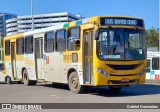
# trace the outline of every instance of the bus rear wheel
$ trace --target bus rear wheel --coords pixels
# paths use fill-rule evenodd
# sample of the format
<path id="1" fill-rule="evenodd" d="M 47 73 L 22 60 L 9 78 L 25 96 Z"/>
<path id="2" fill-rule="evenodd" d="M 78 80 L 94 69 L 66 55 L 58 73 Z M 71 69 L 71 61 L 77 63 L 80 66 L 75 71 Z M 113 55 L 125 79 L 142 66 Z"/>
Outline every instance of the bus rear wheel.
<path id="1" fill-rule="evenodd" d="M 81 84 L 80 86 L 78 74 L 76 72 L 72 72 L 69 76 L 69 82 L 68 80 L 69 85 L 68 83 L 70 90 L 74 93 L 78 93 L 76 94 L 81 93 L 82 93 L 84 89 L 84 88 Z"/>
<path id="2" fill-rule="evenodd" d="M 35 81 L 29 80 L 29 76 L 27 71 L 26 68 L 23 72 L 23 77 L 24 85 L 28 86 L 31 85 L 36 85 L 37 81 Z"/>
<path id="3" fill-rule="evenodd" d="M 10 77 L 8 76 L 6 79 L 6 83 L 9 84 L 13 83 L 12 82 Z"/>

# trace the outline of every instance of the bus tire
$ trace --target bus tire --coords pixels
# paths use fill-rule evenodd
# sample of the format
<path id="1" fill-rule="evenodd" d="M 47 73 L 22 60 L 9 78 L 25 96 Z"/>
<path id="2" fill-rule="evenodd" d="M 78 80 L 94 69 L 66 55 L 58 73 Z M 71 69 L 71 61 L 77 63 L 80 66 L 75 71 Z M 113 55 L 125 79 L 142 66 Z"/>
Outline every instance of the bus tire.
<path id="1" fill-rule="evenodd" d="M 6 78 L 6 82 L 8 85 L 12 83 L 11 78 L 9 76 Z"/>
<path id="2" fill-rule="evenodd" d="M 28 73 L 26 69 L 23 71 L 23 77 L 24 85 L 28 86 L 31 85 L 31 81 L 29 79 Z"/>
<path id="3" fill-rule="evenodd" d="M 81 84 L 80 86 L 79 79 L 77 72 L 73 72 L 69 75 L 68 86 L 69 84 L 69 89 L 74 93 L 79 94 L 77 93 L 82 93 L 84 89 L 84 88 Z"/>
<path id="4" fill-rule="evenodd" d="M 122 87 L 120 86 L 109 86 L 110 90 L 113 91 L 120 91 Z"/>
<path id="5" fill-rule="evenodd" d="M 37 83 L 37 81 L 33 80 L 32 81 L 30 80 L 31 85 L 36 85 Z"/>
<path id="6" fill-rule="evenodd" d="M 20 84 L 23 82 L 19 81 L 16 83 Z"/>

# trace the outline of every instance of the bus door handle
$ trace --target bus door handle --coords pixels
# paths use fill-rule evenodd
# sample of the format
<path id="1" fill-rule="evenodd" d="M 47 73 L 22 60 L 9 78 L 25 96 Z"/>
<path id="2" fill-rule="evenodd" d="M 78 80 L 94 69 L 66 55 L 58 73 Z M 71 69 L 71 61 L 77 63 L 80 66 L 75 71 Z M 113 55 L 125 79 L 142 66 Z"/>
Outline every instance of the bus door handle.
<path id="1" fill-rule="evenodd" d="M 91 62 L 91 58 L 88 58 L 88 62 Z"/>
<path id="2" fill-rule="evenodd" d="M 91 60 L 92 59 L 88 56 L 85 56 L 85 58 L 89 63 Z"/>
<path id="3" fill-rule="evenodd" d="M 88 59 L 90 57 L 86 56 L 85 55 L 85 59 Z"/>

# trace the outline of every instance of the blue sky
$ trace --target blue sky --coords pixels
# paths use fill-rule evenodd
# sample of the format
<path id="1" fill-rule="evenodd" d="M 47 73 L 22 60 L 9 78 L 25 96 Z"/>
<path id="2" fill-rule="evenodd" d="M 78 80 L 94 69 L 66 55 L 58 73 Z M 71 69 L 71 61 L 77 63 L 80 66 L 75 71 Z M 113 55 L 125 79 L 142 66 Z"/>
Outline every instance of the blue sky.
<path id="1" fill-rule="evenodd" d="M 159 4 L 160 6 L 159 0 L 33 0 L 33 9 L 34 9 L 33 13 L 36 14 L 54 13 L 59 12 L 69 12 L 75 14 L 79 14 L 85 17 L 89 17 L 97 15 L 124 15 L 138 17 L 144 19 L 145 23 L 147 29 L 153 27 L 158 28 L 159 26 L 159 19 L 160 21 L 159 14 Z M 22 15 L 30 15 L 30 0 L 0 0 L 0 12 L 2 12 L 13 13 L 21 16 Z"/>

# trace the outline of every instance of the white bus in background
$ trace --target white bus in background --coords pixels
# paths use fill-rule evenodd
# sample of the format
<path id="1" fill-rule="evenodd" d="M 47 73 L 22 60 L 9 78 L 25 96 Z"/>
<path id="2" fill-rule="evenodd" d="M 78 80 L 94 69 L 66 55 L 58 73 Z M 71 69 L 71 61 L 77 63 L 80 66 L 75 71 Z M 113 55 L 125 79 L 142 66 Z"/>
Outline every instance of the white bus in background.
<path id="1" fill-rule="evenodd" d="M 158 80 L 159 79 L 160 81 L 160 52 L 147 52 L 147 62 L 146 75 L 146 79 L 154 79 Z"/>

